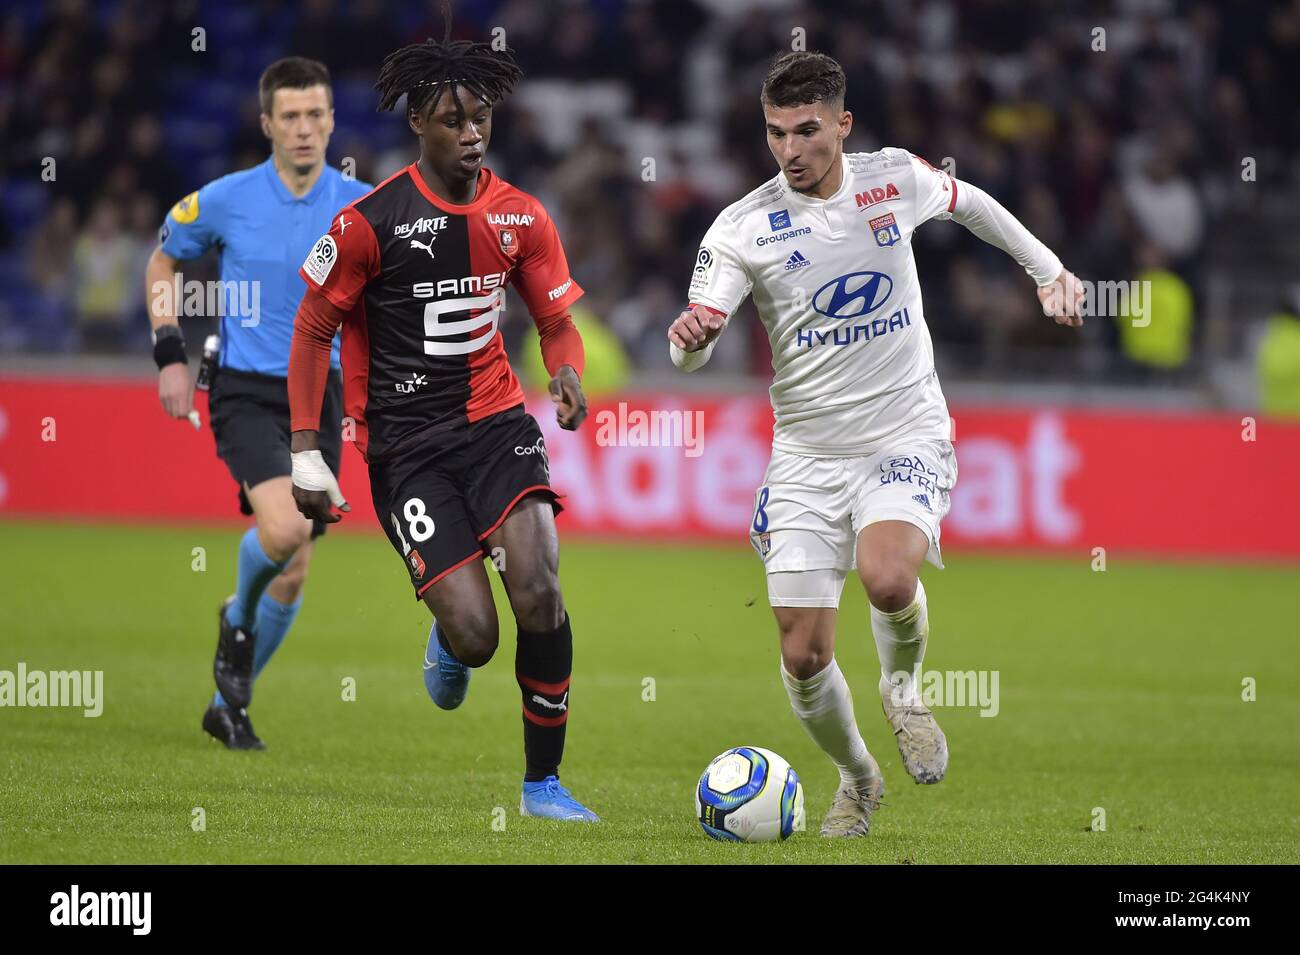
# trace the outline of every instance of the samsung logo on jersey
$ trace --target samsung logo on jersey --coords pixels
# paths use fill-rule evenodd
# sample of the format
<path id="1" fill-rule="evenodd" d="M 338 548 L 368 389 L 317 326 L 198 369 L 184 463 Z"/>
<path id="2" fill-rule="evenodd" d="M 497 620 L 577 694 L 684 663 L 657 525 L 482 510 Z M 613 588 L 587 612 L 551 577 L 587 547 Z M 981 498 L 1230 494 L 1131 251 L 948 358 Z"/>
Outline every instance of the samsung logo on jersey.
<path id="1" fill-rule="evenodd" d="M 850 319 L 873 312 L 883 306 L 892 292 L 892 278 L 880 272 L 865 271 L 851 273 L 841 276 L 822 286 L 812 297 L 812 307 L 819 313 L 836 319 Z"/>
<path id="2" fill-rule="evenodd" d="M 771 236 L 759 236 L 755 241 L 757 246 L 761 247 L 771 244 L 783 242 L 793 238 L 805 235 L 810 235 L 812 231 L 811 227 L 804 227 L 794 229 Z"/>
<path id="3" fill-rule="evenodd" d="M 530 214 L 526 214 L 512 213 L 508 214 L 496 213 L 488 213 L 487 216 L 488 223 L 495 226 L 531 226 L 534 220 L 534 216 Z"/>
<path id="4" fill-rule="evenodd" d="M 421 234 L 435 231 L 447 227 L 447 216 L 440 217 L 429 217 L 421 218 L 412 223 L 403 223 L 395 227 L 393 235 L 397 237 L 406 237 L 416 234 Z"/>
<path id="5" fill-rule="evenodd" d="M 456 279 L 448 279 L 435 282 L 422 282 L 413 284 L 413 295 L 418 298 L 440 298 L 446 295 L 459 295 L 489 291 L 505 285 L 508 272 L 500 272 L 482 276 L 473 275 Z"/>

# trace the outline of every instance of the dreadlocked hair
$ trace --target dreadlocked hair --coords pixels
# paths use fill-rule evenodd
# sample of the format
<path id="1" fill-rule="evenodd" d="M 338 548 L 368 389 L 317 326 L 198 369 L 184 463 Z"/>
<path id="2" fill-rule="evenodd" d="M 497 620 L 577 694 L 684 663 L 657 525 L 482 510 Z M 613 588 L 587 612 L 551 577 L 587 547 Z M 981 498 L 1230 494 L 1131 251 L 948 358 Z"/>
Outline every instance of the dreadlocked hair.
<path id="1" fill-rule="evenodd" d="M 463 118 L 463 109 L 456 94 L 457 87 L 463 87 L 490 105 L 505 96 L 522 77 L 522 71 L 515 61 L 513 50 L 507 47 L 497 51 L 487 42 L 453 41 L 446 37 L 440 42 L 431 39 L 404 47 L 392 53 L 384 60 L 375 88 L 380 94 L 379 111 L 391 111 L 403 95 L 407 95 L 407 110 L 419 112 L 436 107 L 444 92 L 449 90 L 459 118 Z"/>

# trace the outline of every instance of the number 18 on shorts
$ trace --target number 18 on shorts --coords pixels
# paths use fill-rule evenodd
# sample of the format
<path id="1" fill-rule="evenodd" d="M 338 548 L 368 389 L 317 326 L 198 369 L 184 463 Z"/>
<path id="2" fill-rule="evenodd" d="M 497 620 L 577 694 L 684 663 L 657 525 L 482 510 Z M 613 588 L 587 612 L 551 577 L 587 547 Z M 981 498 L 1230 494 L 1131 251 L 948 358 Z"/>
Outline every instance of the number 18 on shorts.
<path id="1" fill-rule="evenodd" d="M 376 513 L 392 545 L 403 558 L 418 598 L 436 581 L 486 554 L 486 538 L 500 526 L 512 509 L 527 495 L 547 497 L 557 514 L 561 507 L 550 485 L 545 443 L 536 420 L 516 407 L 435 438 L 426 439 L 408 454 L 370 464 L 372 499 Z"/>

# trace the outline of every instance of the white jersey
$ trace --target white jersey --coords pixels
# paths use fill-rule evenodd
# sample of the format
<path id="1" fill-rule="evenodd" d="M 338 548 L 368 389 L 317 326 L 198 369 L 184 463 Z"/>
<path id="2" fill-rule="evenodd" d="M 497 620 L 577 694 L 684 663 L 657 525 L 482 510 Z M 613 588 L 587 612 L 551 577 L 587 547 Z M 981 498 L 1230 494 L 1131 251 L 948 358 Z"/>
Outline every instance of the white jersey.
<path id="1" fill-rule="evenodd" d="M 837 457 L 871 454 L 896 435 L 941 439 L 949 438 L 948 408 L 936 377 L 932 341 L 926 325 L 912 245 L 913 231 L 930 218 L 950 218 L 958 201 L 958 181 L 901 148 L 886 148 L 876 152 L 843 155 L 843 185 L 827 200 L 794 192 L 782 173 L 721 212 L 703 239 L 690 284 L 689 301 L 732 315 L 750 292 L 771 341 L 775 377 L 770 392 L 775 418 L 773 448 L 800 454 Z M 706 362 L 710 348 L 684 356 L 687 368 Z"/>

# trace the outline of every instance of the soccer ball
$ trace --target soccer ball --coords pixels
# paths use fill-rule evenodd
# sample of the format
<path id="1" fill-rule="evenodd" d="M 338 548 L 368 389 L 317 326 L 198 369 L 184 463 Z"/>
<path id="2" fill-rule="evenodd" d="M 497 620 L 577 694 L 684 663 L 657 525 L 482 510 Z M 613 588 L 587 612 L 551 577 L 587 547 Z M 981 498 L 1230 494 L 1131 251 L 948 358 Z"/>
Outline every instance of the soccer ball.
<path id="1" fill-rule="evenodd" d="M 774 752 L 756 746 L 742 746 L 725 751 L 711 761 L 700 778 L 695 794 L 696 817 L 705 833 L 718 841 L 763 842 L 787 839 L 794 831 L 804 831 L 804 798 L 802 785 L 796 773 L 786 760 Z"/>

